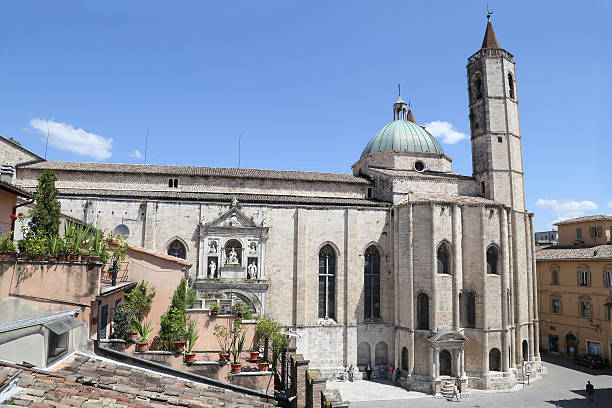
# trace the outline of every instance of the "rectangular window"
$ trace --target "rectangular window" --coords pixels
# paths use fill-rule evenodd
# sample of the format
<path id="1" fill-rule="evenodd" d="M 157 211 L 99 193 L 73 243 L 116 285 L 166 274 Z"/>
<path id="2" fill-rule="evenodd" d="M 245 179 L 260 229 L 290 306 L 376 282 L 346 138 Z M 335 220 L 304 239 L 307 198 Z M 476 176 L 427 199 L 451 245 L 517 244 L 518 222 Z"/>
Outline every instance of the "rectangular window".
<path id="1" fill-rule="evenodd" d="M 581 301 L 580 304 L 580 316 L 583 317 L 592 317 L 591 306 L 590 302 L 586 301 Z"/>
<path id="2" fill-rule="evenodd" d="M 612 271 L 604 271 L 603 274 L 603 281 L 604 287 L 612 287 Z"/>
<path id="3" fill-rule="evenodd" d="M 601 356 L 602 355 L 601 344 L 600 342 L 591 341 L 587 341 L 587 348 L 588 354 L 593 355 Z"/>
<path id="4" fill-rule="evenodd" d="M 4 225 L 2 224 L 0 224 L 0 236 L 1 236 L 5 235 L 3 233 L 3 229 Z"/>
<path id="5" fill-rule="evenodd" d="M 370 187 L 367 188 L 366 197 L 367 199 L 371 199 L 373 197 L 372 188 Z"/>
<path id="6" fill-rule="evenodd" d="M 609 321 L 611 318 L 611 314 L 612 304 L 608 303 L 604 305 L 605 319 Z"/>
<path id="7" fill-rule="evenodd" d="M 591 238 L 600 238 L 602 235 L 602 230 L 601 226 L 596 226 L 598 227 L 590 227 L 589 229 L 589 233 Z"/>
<path id="8" fill-rule="evenodd" d="M 562 313 L 560 311 L 560 299 L 556 298 L 552 298 L 551 301 L 551 313 L 556 314 Z"/>
<path id="9" fill-rule="evenodd" d="M 555 269 L 551 271 L 552 276 L 551 279 L 551 285 L 559 285 L 559 271 Z"/>
<path id="10" fill-rule="evenodd" d="M 503 141 L 502 137 L 498 137 L 498 139 L 497 137 L 498 143 L 502 143 Z"/>
<path id="11" fill-rule="evenodd" d="M 582 237 L 582 232 L 581 228 L 577 228 L 576 231 L 576 237 L 577 239 L 581 239 Z"/>
<path id="12" fill-rule="evenodd" d="M 579 271 L 579 285 L 582 286 L 589 286 L 589 272 L 587 271 Z"/>

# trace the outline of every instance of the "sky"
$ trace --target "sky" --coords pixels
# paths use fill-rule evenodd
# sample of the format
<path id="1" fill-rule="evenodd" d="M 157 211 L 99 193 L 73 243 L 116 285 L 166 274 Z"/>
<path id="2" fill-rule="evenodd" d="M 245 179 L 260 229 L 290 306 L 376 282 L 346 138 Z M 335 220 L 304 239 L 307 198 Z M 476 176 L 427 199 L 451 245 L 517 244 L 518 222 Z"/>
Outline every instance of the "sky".
<path id="1" fill-rule="evenodd" d="M 349 173 L 369 140 L 392 119 L 392 105 L 397 97 L 397 83 L 401 83 L 403 100 L 410 101 L 416 120 L 438 137 L 456 172 L 471 175 L 466 59 L 480 48 L 486 24 L 486 6 L 493 10 L 492 22 L 501 46 L 515 55 L 527 207 L 536 214 L 536 230 L 546 230 L 557 220 L 589 214 L 612 214 L 611 159 L 612 34 L 609 25 L 612 1 L 356 1 L 134 1 L 36 1 L 0 1 L 0 135 L 12 138 L 49 160 L 144 163 L 158 164 L 238 167 L 259 168 Z"/>

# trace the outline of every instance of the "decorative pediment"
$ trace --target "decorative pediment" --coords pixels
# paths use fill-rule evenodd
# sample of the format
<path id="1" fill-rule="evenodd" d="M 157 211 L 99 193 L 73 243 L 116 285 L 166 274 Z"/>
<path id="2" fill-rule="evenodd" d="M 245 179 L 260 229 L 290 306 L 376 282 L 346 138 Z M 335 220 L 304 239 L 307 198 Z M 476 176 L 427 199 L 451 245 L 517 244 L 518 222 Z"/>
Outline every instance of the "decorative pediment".
<path id="1" fill-rule="evenodd" d="M 241 210 L 237 200 L 233 199 L 228 211 L 210 223 L 206 224 L 206 228 L 260 228 L 261 226 L 255 224 L 253 220 L 245 215 Z"/>
<path id="2" fill-rule="evenodd" d="M 460 332 L 449 329 L 442 329 L 434 333 L 428 340 L 435 343 L 440 342 L 464 342 L 468 341 L 468 338 Z"/>

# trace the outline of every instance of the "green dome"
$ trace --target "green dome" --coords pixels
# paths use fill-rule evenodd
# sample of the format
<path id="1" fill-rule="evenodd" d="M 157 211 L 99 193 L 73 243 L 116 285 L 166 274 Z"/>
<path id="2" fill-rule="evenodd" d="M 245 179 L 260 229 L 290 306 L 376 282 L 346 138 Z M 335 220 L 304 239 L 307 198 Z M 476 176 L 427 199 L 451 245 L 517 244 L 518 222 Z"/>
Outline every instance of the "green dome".
<path id="1" fill-rule="evenodd" d="M 371 140 L 365 148 L 361 156 L 361 158 L 371 153 L 390 151 L 403 151 L 444 154 L 442 147 L 434 137 L 422 127 L 411 121 L 402 119 L 396 120 L 388 124 L 379 131 Z"/>

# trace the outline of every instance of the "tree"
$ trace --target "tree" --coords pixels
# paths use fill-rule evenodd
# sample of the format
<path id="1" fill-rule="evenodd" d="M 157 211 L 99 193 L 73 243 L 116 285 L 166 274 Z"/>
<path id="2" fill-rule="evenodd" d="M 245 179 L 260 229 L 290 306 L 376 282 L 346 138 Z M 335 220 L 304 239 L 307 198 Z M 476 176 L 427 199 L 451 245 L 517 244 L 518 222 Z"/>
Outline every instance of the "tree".
<path id="1" fill-rule="evenodd" d="M 35 201 L 35 205 L 30 214 L 29 231 L 31 234 L 43 236 L 49 239 L 53 236 L 57 235 L 59 230 L 61 205 L 57 199 L 58 191 L 55 186 L 56 176 L 51 170 L 44 170 L 38 180 L 38 184 L 36 191 L 33 195 Z"/>
<path id="2" fill-rule="evenodd" d="M 186 329 L 187 321 L 185 313 L 185 309 L 190 308 L 196 298 L 196 294 L 194 288 L 188 288 L 185 279 L 182 279 L 174 292 L 171 304 L 165 314 L 161 316 L 159 338 L 160 336 L 160 346 L 165 349 L 172 349 L 172 341 L 177 340 L 186 340 Z"/>

